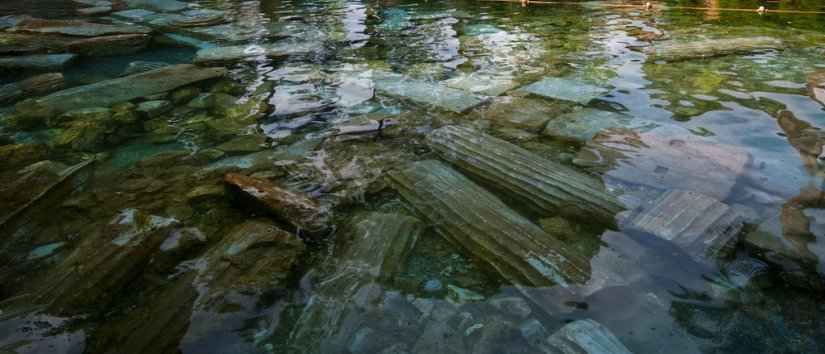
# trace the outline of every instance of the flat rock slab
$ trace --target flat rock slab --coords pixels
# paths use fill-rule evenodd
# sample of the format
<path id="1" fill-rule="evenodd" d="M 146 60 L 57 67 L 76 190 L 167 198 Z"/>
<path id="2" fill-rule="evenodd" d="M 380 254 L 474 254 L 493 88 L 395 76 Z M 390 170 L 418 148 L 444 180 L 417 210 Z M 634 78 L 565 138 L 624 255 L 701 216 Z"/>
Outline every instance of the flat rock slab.
<path id="1" fill-rule="evenodd" d="M 678 246 L 697 261 L 705 263 L 729 256 L 733 253 L 744 223 L 744 218 L 736 211 L 727 205 L 711 197 L 695 192 L 680 190 L 673 190 L 664 194 L 648 206 L 635 211 L 622 225 L 624 229 L 650 234 L 671 242 Z"/>
<path id="2" fill-rule="evenodd" d="M 457 126 L 446 126 L 433 131 L 428 137 L 429 145 L 443 158 L 477 179 L 507 194 L 507 198 L 518 199 L 525 208 L 532 209 L 540 215 L 554 215 L 560 213 L 567 216 L 586 220 L 591 223 L 600 222 L 607 225 L 614 225 L 616 214 L 623 210 L 616 197 L 606 191 L 600 180 L 569 167 L 546 159 L 511 143 L 468 128 Z"/>
<path id="3" fill-rule="evenodd" d="M 600 354 L 631 354 L 631 351 L 608 329 L 602 325 L 592 320 L 580 320 L 567 324 L 547 339 L 547 345 L 554 349 L 546 352 L 573 353 Z"/>
<path id="4" fill-rule="evenodd" d="M 21 22 L 17 26 L 7 29 L 8 32 L 18 32 L 48 34 L 58 34 L 71 36 L 92 37 L 120 34 L 148 34 L 152 32 L 151 28 L 134 25 L 118 25 L 94 23 L 78 20 L 49 20 L 32 18 Z"/>
<path id="5" fill-rule="evenodd" d="M 23 101 L 17 104 L 17 111 L 24 114 L 48 116 L 76 109 L 91 107 L 109 107 L 113 104 L 169 91 L 182 86 L 209 79 L 223 76 L 227 72 L 225 68 L 203 68 L 189 64 L 179 64 L 129 76 L 63 90 L 41 98 Z"/>
<path id="6" fill-rule="evenodd" d="M 590 140 L 598 133 L 607 129 L 614 128 L 626 128 L 639 131 L 646 131 L 659 126 L 655 122 L 637 119 L 625 114 L 589 108 L 586 108 L 559 116 L 548 121 L 543 131 L 543 135 L 571 140 L 581 142 L 585 142 Z"/>
<path id="7" fill-rule="evenodd" d="M 671 131 L 663 127 L 642 133 L 626 129 L 612 129 L 598 134 L 581 149 L 574 161 L 577 165 L 599 167 L 608 176 L 627 183 L 644 185 L 660 189 L 682 189 L 696 191 L 721 200 L 726 199 L 737 180 L 744 172 L 751 158 L 750 154 L 739 148 L 692 135 L 689 131 L 676 127 Z"/>
<path id="8" fill-rule="evenodd" d="M 406 76 L 391 74 L 378 73 L 374 75 L 374 81 L 376 90 L 383 94 L 408 100 L 418 103 L 436 107 L 445 110 L 457 113 L 462 113 L 488 101 L 489 97 L 472 94 L 465 91 L 452 88 L 420 80 L 413 79 Z"/>
<path id="9" fill-rule="evenodd" d="M 539 133 L 545 126 L 548 121 L 563 113 L 565 109 L 564 105 L 561 105 L 539 98 L 503 96 L 495 98 L 493 102 L 485 107 L 474 111 L 472 114 L 476 114 L 482 118 L 490 121 L 490 123 L 498 127 L 521 129 L 527 130 L 532 133 Z"/>
<path id="10" fill-rule="evenodd" d="M 505 279 L 513 284 L 536 287 L 541 287 L 553 285 L 569 286 L 586 282 L 590 276 L 589 262 L 574 249 L 550 235 L 506 205 L 501 200 L 446 164 L 433 160 L 413 162 L 408 167 L 390 174 L 389 178 L 403 200 L 431 224 L 436 225 L 437 232 L 448 240 L 462 247 L 470 255 L 488 265 Z"/>
<path id="11" fill-rule="evenodd" d="M 161 12 L 176 12 L 184 10 L 189 8 L 189 4 L 184 2 L 173 0 L 125 0 L 128 7 L 133 8 L 137 8 L 144 9 Z"/>
<path id="12" fill-rule="evenodd" d="M 658 44 L 654 46 L 647 52 L 649 60 L 661 60 L 670 62 L 704 58 L 751 52 L 770 49 L 780 49 L 784 47 L 783 41 L 770 37 L 752 37 L 750 38 L 734 38 L 720 39 L 686 42 L 675 42 Z"/>
<path id="13" fill-rule="evenodd" d="M 581 104 L 586 104 L 592 100 L 600 97 L 607 93 L 607 89 L 599 87 L 575 80 L 559 78 L 545 78 L 543 80 L 533 83 L 518 90 L 519 91 L 544 97 L 554 99 L 573 102 Z"/>
<path id="14" fill-rule="evenodd" d="M 35 55 L 0 58 L 0 68 L 5 69 L 19 69 L 42 70 L 61 70 L 74 61 L 78 56 L 74 54 L 46 54 L 44 55 Z"/>
<path id="15" fill-rule="evenodd" d="M 279 43 L 279 44 L 249 45 L 218 47 L 202 49 L 197 52 L 194 59 L 195 63 L 223 62 L 238 61 L 253 58 L 265 57 L 274 58 L 287 57 L 293 55 L 307 54 L 317 48 L 317 45 L 305 43 L 301 44 L 285 43 Z"/>
<path id="16" fill-rule="evenodd" d="M 488 96 L 499 96 L 517 87 L 519 85 L 511 79 L 507 78 L 497 77 L 493 75 L 473 73 L 449 79 L 444 81 L 443 84 L 448 87 L 463 90 L 474 94 L 478 94 Z"/>
<path id="17" fill-rule="evenodd" d="M 239 174 L 229 173 L 224 178 L 224 183 L 240 194 L 245 195 L 258 202 L 263 209 L 300 229 L 311 231 L 320 231 L 326 228 L 327 215 L 325 210 L 315 201 L 305 195 L 284 189 L 267 181 Z"/>
<path id="18" fill-rule="evenodd" d="M 130 9 L 132 10 L 127 10 L 115 12 L 111 14 L 113 17 L 124 20 L 141 23 L 150 21 L 152 19 L 158 14 L 155 12 L 143 9 Z"/>

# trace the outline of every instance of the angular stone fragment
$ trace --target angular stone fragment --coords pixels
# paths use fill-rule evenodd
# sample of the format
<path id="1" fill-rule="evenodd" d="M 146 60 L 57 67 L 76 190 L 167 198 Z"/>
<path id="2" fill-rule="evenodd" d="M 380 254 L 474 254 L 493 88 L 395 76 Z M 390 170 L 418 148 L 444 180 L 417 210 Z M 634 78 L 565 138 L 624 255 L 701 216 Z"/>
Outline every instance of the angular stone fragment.
<path id="1" fill-rule="evenodd" d="M 283 189 L 269 182 L 239 174 L 229 173 L 224 178 L 225 183 L 236 191 L 261 204 L 267 212 L 272 214 L 295 226 L 296 228 L 314 232 L 320 231 L 326 228 L 326 211 L 315 201 L 303 195 Z"/>
<path id="2" fill-rule="evenodd" d="M 349 246 L 336 258 L 331 260 L 328 268 L 333 271 L 320 279 L 312 297 L 303 311 L 290 336 L 290 344 L 296 347 L 302 347 L 304 353 L 339 353 L 350 343 L 357 342 L 360 336 L 353 322 L 369 323 L 368 311 L 380 311 L 378 306 L 369 300 L 380 297 L 382 291 L 377 282 L 386 279 L 390 279 L 400 272 L 406 257 L 412 249 L 423 230 L 423 224 L 414 218 L 397 214 L 371 213 L 357 216 L 350 227 L 351 235 Z"/>
<path id="3" fill-rule="evenodd" d="M 436 230 L 445 238 L 465 249 L 467 253 L 488 265 L 505 279 L 515 284 L 536 287 L 548 286 L 554 284 L 566 286 L 587 281 L 590 275 L 588 262 L 560 241 L 547 234 L 534 224 L 517 213 L 491 194 L 448 166 L 437 161 L 429 160 L 412 163 L 405 169 L 390 173 L 390 180 L 406 202 L 430 223 L 437 226 Z"/>
<path id="4" fill-rule="evenodd" d="M 595 86 L 579 81 L 569 79 L 557 78 L 546 78 L 542 80 L 521 88 L 518 91 L 558 100 L 569 101 L 581 104 L 586 104 L 592 100 L 600 97 L 607 93 L 607 89 Z"/>
<path id="5" fill-rule="evenodd" d="M 180 64 L 121 78 L 114 79 L 68 89 L 37 99 L 26 100 L 17 104 L 17 111 L 22 114 L 38 116 L 49 116 L 75 109 L 90 107 L 107 107 L 117 103 L 165 92 L 193 83 L 222 76 L 227 72 L 225 68 L 203 68 L 187 64 Z"/>
<path id="6" fill-rule="evenodd" d="M 432 132 L 428 137 L 429 143 L 442 157 L 462 170 L 487 183 L 508 193 L 508 197 L 516 197 L 525 202 L 528 207 L 548 215 L 559 213 L 572 217 L 614 225 L 616 214 L 623 209 L 615 197 L 606 192 L 600 181 L 566 166 L 550 161 L 510 143 L 471 129 L 457 126 L 446 126 Z"/>
<path id="7" fill-rule="evenodd" d="M 751 158 L 749 153 L 739 148 L 696 136 L 683 129 L 669 132 L 660 128 L 643 133 L 625 129 L 613 129 L 599 133 L 580 150 L 574 163 L 581 166 L 591 166 L 604 171 L 608 177 L 632 184 L 639 184 L 661 189 L 680 189 L 697 191 L 720 200 L 725 200 L 736 183 L 738 177 L 743 174 Z"/>
<path id="8" fill-rule="evenodd" d="M 778 39 L 769 37 L 752 37 L 750 38 L 730 38 L 699 41 L 678 43 L 673 42 L 665 43 L 660 43 L 651 47 L 647 54 L 649 60 L 660 60 L 672 62 L 693 59 L 697 59 L 743 53 L 755 52 L 756 51 L 774 49 L 780 49 L 784 46 L 782 41 Z"/>
<path id="9" fill-rule="evenodd" d="M 238 61 L 253 58 L 263 57 L 274 58 L 281 58 L 293 55 L 302 55 L 310 53 L 318 47 L 315 43 L 278 43 L 276 44 L 254 45 L 248 45 L 208 48 L 199 50 L 195 55 L 194 62 L 200 64 L 204 63 L 217 62 Z"/>
<path id="10" fill-rule="evenodd" d="M 671 242 L 678 246 L 694 259 L 700 262 L 712 262 L 731 255 L 734 250 L 744 223 L 743 217 L 736 211 L 725 204 L 711 197 L 695 192 L 679 190 L 671 190 L 663 195 L 646 208 L 638 210 L 622 225 L 624 229 L 650 234 Z"/>
<path id="11" fill-rule="evenodd" d="M 547 339 L 546 345 L 550 347 L 546 352 L 550 353 L 579 354 L 631 354 L 630 350 L 611 332 L 607 328 L 596 322 L 588 319 L 575 321 L 563 327 Z"/>
<path id="12" fill-rule="evenodd" d="M 374 81 L 375 89 L 380 92 L 387 95 L 409 100 L 418 103 L 433 106 L 445 110 L 457 113 L 462 113 L 486 102 L 490 99 L 484 96 L 480 96 L 444 86 L 393 74 L 380 73 L 375 75 Z"/>
<path id="13" fill-rule="evenodd" d="M 74 54 L 48 54 L 44 55 L 36 55 L 0 58 L 0 68 L 5 69 L 47 70 L 60 70 L 74 61 L 78 56 Z"/>
<path id="14" fill-rule="evenodd" d="M 626 128 L 635 130 L 644 131 L 654 128 L 658 125 L 651 121 L 640 120 L 624 114 L 589 108 L 584 108 L 573 112 L 562 115 L 548 121 L 543 131 L 543 135 L 567 139 L 579 142 L 585 142 L 592 139 L 596 134 L 604 130 L 612 128 Z"/>

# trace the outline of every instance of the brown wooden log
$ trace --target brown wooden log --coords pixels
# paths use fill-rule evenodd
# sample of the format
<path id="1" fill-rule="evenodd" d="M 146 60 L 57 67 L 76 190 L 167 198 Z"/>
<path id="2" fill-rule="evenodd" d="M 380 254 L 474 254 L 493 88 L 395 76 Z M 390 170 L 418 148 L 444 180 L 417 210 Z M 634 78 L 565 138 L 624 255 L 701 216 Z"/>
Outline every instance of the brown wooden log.
<path id="1" fill-rule="evenodd" d="M 433 149 L 439 152 L 442 157 L 463 171 L 490 185 L 507 193 L 507 197 L 516 197 L 536 211 L 550 215 L 560 213 L 567 216 L 590 222 L 596 221 L 609 225 L 615 225 L 615 215 L 623 209 L 616 197 L 606 192 L 601 182 L 593 177 L 577 171 L 569 167 L 546 159 L 503 140 L 467 128 L 455 126 L 447 126 L 436 130 L 429 135 L 428 139 Z"/>

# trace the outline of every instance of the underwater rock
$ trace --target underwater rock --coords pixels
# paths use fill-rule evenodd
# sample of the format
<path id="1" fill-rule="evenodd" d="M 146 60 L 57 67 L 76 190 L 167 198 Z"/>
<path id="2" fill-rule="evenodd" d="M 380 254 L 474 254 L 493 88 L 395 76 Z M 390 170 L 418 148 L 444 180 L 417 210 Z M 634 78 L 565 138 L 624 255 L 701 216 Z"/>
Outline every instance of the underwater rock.
<path id="1" fill-rule="evenodd" d="M 487 74 L 471 73 L 446 80 L 442 83 L 447 87 L 459 89 L 475 94 L 494 97 L 516 88 L 518 84 L 509 78 L 502 78 Z"/>
<path id="2" fill-rule="evenodd" d="M 661 60 L 671 62 L 720 56 L 774 49 L 781 49 L 785 46 L 782 41 L 778 39 L 769 37 L 747 37 L 745 38 L 734 38 L 703 40 L 691 42 L 679 42 L 659 43 L 649 48 L 647 52 L 648 60 L 653 61 Z"/>
<path id="3" fill-rule="evenodd" d="M 16 105 L 17 112 L 25 115 L 45 117 L 75 109 L 90 107 L 107 107 L 117 103 L 165 92 L 193 83 L 226 75 L 226 68 L 203 68 L 188 64 L 179 64 L 129 76 L 63 90 L 41 98 L 26 100 L 21 102 Z"/>
<path id="4" fill-rule="evenodd" d="M 391 119 L 383 119 L 379 121 L 371 120 L 363 124 L 345 125 L 335 126 L 335 135 L 353 135 L 377 132 L 381 131 L 392 126 L 399 125 L 398 121 Z"/>
<path id="5" fill-rule="evenodd" d="M 607 89 L 595 86 L 576 80 L 550 77 L 552 78 L 546 78 L 516 90 L 518 91 L 553 99 L 573 102 L 584 105 L 591 101 L 604 95 L 609 91 Z"/>
<path id="6" fill-rule="evenodd" d="M 151 256 L 170 232 L 178 223 L 176 219 L 147 214 L 135 209 L 124 209 L 103 227 L 85 235 L 75 249 L 52 270 L 26 284 L 26 289 L 36 295 L 35 302 L 46 304 L 56 313 L 81 313 L 87 310 L 98 310 L 105 307 L 120 291 L 142 273 Z"/>
<path id="7" fill-rule="evenodd" d="M 546 159 L 510 143 L 470 129 L 456 126 L 446 126 L 432 132 L 428 137 L 429 145 L 445 159 L 467 173 L 490 185 L 503 190 L 510 197 L 518 197 L 529 207 L 548 215 L 559 213 L 575 218 L 583 218 L 590 222 L 596 221 L 609 225 L 615 225 L 615 217 L 623 208 L 616 198 L 607 192 L 601 182 L 594 178 L 571 168 Z"/>
<path id="8" fill-rule="evenodd" d="M 141 23 L 148 22 L 152 18 L 156 16 L 155 12 L 142 9 L 132 9 L 130 10 L 125 10 L 112 13 L 112 17 L 132 22 Z"/>
<path id="9" fill-rule="evenodd" d="M 711 197 L 695 192 L 679 190 L 671 190 L 664 194 L 650 205 L 636 211 L 622 225 L 625 230 L 647 233 L 674 243 L 696 260 L 703 263 L 709 263 L 732 255 L 739 238 L 740 233 L 744 225 L 744 219 L 739 213 L 727 205 Z"/>
<path id="10" fill-rule="evenodd" d="M 151 36 L 146 34 L 124 34 L 120 35 L 115 35 L 101 36 L 84 39 L 75 40 L 68 43 L 67 48 L 69 52 L 75 53 L 87 56 L 104 56 L 130 54 L 142 51 L 149 43 Z"/>
<path id="11" fill-rule="evenodd" d="M 244 135 L 231 140 L 215 147 L 217 149 L 229 154 L 239 154 L 250 153 L 260 151 L 266 148 L 266 137 L 259 135 Z"/>
<path id="12" fill-rule="evenodd" d="M 199 258 L 180 268 L 180 274 L 171 277 L 171 284 L 149 293 L 145 302 L 132 308 L 123 316 L 101 329 L 104 333 L 97 346 L 109 347 L 111 352 L 136 354 L 148 352 L 223 353 L 238 349 L 248 353 L 254 350 L 254 344 L 247 339 L 253 335 L 245 323 L 261 320 L 261 313 L 277 316 L 276 308 L 264 308 L 265 297 L 280 296 L 284 292 L 293 268 L 305 250 L 304 244 L 298 237 L 276 227 L 270 221 L 254 219 L 233 227 L 220 241 Z M 185 230 L 174 230 L 170 238 Z"/>
<path id="13" fill-rule="evenodd" d="M 315 201 L 302 194 L 286 190 L 269 182 L 239 174 L 229 173 L 224 178 L 225 183 L 238 194 L 254 201 L 267 212 L 284 220 L 299 229 L 315 232 L 324 230 L 327 226 L 327 212 Z"/>
<path id="14" fill-rule="evenodd" d="M 239 61 L 252 58 L 282 58 L 294 55 L 303 55 L 318 50 L 319 45 L 315 43 L 274 43 L 276 44 L 252 45 L 244 45 L 224 47 L 218 47 L 201 49 L 195 54 L 194 63 L 201 64 L 219 62 L 224 62 Z"/>
<path id="15" fill-rule="evenodd" d="M 825 258 L 814 246 L 820 241 L 801 235 L 797 235 L 788 231 L 782 220 L 781 215 L 777 214 L 760 223 L 756 229 L 749 232 L 743 239 L 744 245 L 757 257 L 778 268 L 783 279 L 799 287 L 821 291 L 825 286 L 825 273 L 817 269 L 819 265 Z"/>
<path id="16" fill-rule="evenodd" d="M 73 54 L 45 54 L 43 55 L 37 55 L 8 57 L 0 58 L 0 69 L 12 69 L 35 70 L 41 70 L 45 71 L 56 70 L 61 70 L 76 60 L 77 55 Z"/>
<path id="17" fill-rule="evenodd" d="M 24 166 L 38 161 L 45 160 L 48 154 L 48 150 L 45 145 L 39 144 L 13 144 L 0 146 L 0 165 L 4 169 L 11 169 Z"/>
<path id="18" fill-rule="evenodd" d="M 807 86 L 809 94 L 812 98 L 821 104 L 825 106 L 825 71 L 818 71 L 808 76 L 807 81 Z"/>
<path id="19" fill-rule="evenodd" d="M 589 108 L 585 108 L 556 117 L 548 121 L 542 133 L 547 136 L 557 137 L 579 142 L 585 142 L 592 139 L 596 134 L 604 130 L 612 128 L 625 128 L 638 131 L 647 131 L 659 125 L 654 122 L 637 119 L 624 114 Z"/>
<path id="20" fill-rule="evenodd" d="M 161 12 L 177 12 L 189 8 L 189 4 L 180 1 L 172 0 L 123 0 L 129 8 L 135 8 L 144 9 Z"/>
<path id="21" fill-rule="evenodd" d="M 539 133 L 548 121 L 563 113 L 565 107 L 545 100 L 520 97 L 514 97 L 506 96 L 497 98 L 494 102 L 488 106 L 473 112 L 483 118 L 489 120 L 494 126 L 501 127 L 523 129 L 533 133 Z"/>
<path id="22" fill-rule="evenodd" d="M 155 100 L 151 101 L 145 101 L 138 104 L 135 111 L 144 116 L 145 118 L 150 119 L 154 118 L 169 111 L 174 108 L 171 102 L 166 100 Z"/>
<path id="23" fill-rule="evenodd" d="M 98 6 L 94 7 L 82 8 L 77 10 L 78 14 L 86 16 L 104 15 L 109 13 L 113 10 L 111 6 Z"/>
<path id="24" fill-rule="evenodd" d="M 91 151 L 101 146 L 105 143 L 107 136 L 114 132 L 114 126 L 110 121 L 106 120 L 91 119 L 89 120 L 80 120 L 67 123 L 63 131 L 51 141 L 51 145 L 60 149 L 71 149 L 77 151 Z"/>
<path id="25" fill-rule="evenodd" d="M 360 324 L 369 325 L 369 311 L 376 311 L 389 318 L 395 317 L 390 308 L 382 311 L 380 301 L 383 290 L 377 283 L 383 280 L 391 279 L 401 271 L 406 258 L 424 229 L 423 224 L 416 219 L 405 215 L 377 213 L 373 212 L 356 216 L 351 223 L 348 234 L 348 247 L 337 257 L 329 259 L 327 269 L 333 270 L 319 279 L 318 284 L 291 333 L 289 340 L 291 346 L 302 348 L 303 353 L 333 353 L 346 352 L 349 343 L 357 341 Z M 375 328 L 382 333 L 373 333 L 391 338 L 390 328 Z"/>
<path id="26" fill-rule="evenodd" d="M 695 191 L 720 200 L 725 200 L 752 158 L 749 153 L 740 148 L 693 135 L 689 131 L 676 127 L 654 129 L 645 133 L 624 129 L 612 129 L 599 133 L 580 150 L 574 163 L 580 166 L 589 166 L 600 171 L 605 171 L 606 176 L 631 184 L 639 184 L 660 189 L 672 189 L 676 188 Z"/>
<path id="27" fill-rule="evenodd" d="M 457 113 L 461 113 L 489 101 L 488 97 L 481 96 L 468 93 L 462 90 L 455 89 L 444 86 L 410 78 L 396 74 L 376 73 L 374 76 L 374 81 L 375 89 L 383 94 L 409 100 L 417 103 L 429 105 L 445 110 Z"/>
<path id="28" fill-rule="evenodd" d="M 40 96 L 62 89 L 65 85 L 64 76 L 60 73 L 47 73 L 30 77 L 21 81 L 0 86 L 0 104 L 12 103 L 17 100 L 25 96 Z"/>
<path id="29" fill-rule="evenodd" d="M 93 23 L 80 20 L 57 20 L 29 18 L 6 30 L 8 32 L 36 33 L 43 34 L 58 34 L 70 36 L 87 37 L 95 37 L 120 34 L 149 34 L 152 32 L 151 28 L 133 25 L 120 25 Z"/>
<path id="30" fill-rule="evenodd" d="M 589 277 L 589 262 L 563 243 L 551 236 L 507 206 L 499 199 L 445 164 L 432 160 L 413 162 L 404 169 L 390 173 L 389 177 L 394 187 L 408 204 L 431 224 L 436 225 L 436 231 L 448 240 L 460 246 L 471 255 L 498 272 L 506 280 L 518 285 L 541 287 L 555 284 L 565 286 L 586 281 Z"/>
<path id="31" fill-rule="evenodd" d="M 592 320 L 579 320 L 566 325 L 548 338 L 545 345 L 551 347 L 546 349 L 546 353 L 567 353 L 571 354 L 575 353 L 588 354 L 631 354 L 630 350 L 611 332 L 607 328 Z"/>
<path id="32" fill-rule="evenodd" d="M 112 114 L 112 110 L 108 108 L 98 107 L 93 107 L 89 108 L 84 108 L 70 111 L 56 117 L 50 117 L 47 122 L 49 127 L 56 127 L 65 126 L 70 123 L 83 120 L 99 120 L 104 121 L 109 119 Z"/>

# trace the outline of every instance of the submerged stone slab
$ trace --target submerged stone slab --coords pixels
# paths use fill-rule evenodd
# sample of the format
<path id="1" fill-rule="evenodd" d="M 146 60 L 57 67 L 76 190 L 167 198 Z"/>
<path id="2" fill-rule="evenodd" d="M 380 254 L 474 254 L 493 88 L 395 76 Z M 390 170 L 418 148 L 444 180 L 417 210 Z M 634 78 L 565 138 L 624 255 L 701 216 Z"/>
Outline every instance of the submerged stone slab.
<path id="1" fill-rule="evenodd" d="M 625 114 L 589 108 L 584 108 L 573 112 L 562 115 L 548 121 L 543 131 L 543 135 L 566 139 L 581 142 L 585 142 L 592 139 L 599 132 L 612 128 L 626 128 L 641 131 L 647 131 L 659 125 L 654 122 L 637 119 Z"/>
<path id="2" fill-rule="evenodd" d="M 467 173 L 492 186 L 507 192 L 509 197 L 519 198 L 527 207 L 547 215 L 553 215 L 558 213 L 592 222 L 600 222 L 607 225 L 615 225 L 615 215 L 623 209 L 617 199 L 606 191 L 599 180 L 561 164 L 548 160 L 508 142 L 468 128 L 453 126 L 446 126 L 432 132 L 428 138 L 431 147 L 445 159 Z"/>
<path id="3" fill-rule="evenodd" d="M 473 94 L 460 90 L 436 84 L 399 75 L 379 73 L 374 76 L 375 89 L 380 92 L 387 95 L 409 100 L 417 103 L 429 105 L 445 110 L 457 113 L 462 113 L 488 101 L 488 97 Z"/>
<path id="4" fill-rule="evenodd" d="M 432 160 L 414 162 L 402 170 L 390 172 L 390 180 L 405 202 L 429 223 L 436 226 L 436 231 L 446 239 L 460 246 L 470 255 L 485 264 L 512 284 L 534 287 L 557 285 L 566 286 L 586 282 L 590 275 L 590 263 L 574 250 L 544 231 L 506 205 L 498 198 L 444 163 Z"/>
<path id="5" fill-rule="evenodd" d="M 147 22 L 157 15 L 155 12 L 142 9 L 131 9 L 129 10 L 119 11 L 111 14 L 113 17 L 129 21 L 136 22 L 140 23 Z"/>
<path id="6" fill-rule="evenodd" d="M 511 79 L 507 78 L 497 77 L 493 75 L 473 73 L 450 79 L 444 81 L 445 86 L 466 91 L 471 93 L 489 96 L 499 96 L 517 87 L 517 83 Z"/>
<path id="7" fill-rule="evenodd" d="M 761 50 L 774 49 L 780 49 L 784 47 L 783 41 L 770 37 L 751 37 L 749 38 L 729 38 L 723 39 L 703 40 L 691 42 L 679 42 L 661 43 L 651 47 L 647 54 L 650 60 L 660 60 L 672 62 L 693 59 L 697 59 L 743 53 L 747 53 Z"/>
<path id="8" fill-rule="evenodd" d="M 81 39 L 70 42 L 67 48 L 70 52 L 88 56 L 104 56 L 130 54 L 138 52 L 146 48 L 149 43 L 151 36 L 144 34 L 126 34 L 120 35 L 103 36 Z"/>
<path id="9" fill-rule="evenodd" d="M 65 84 L 64 76 L 60 73 L 48 73 L 34 76 L 18 82 L 0 86 L 0 103 L 9 103 L 27 95 L 32 96 L 37 96 L 56 91 L 63 88 Z"/>
<path id="10" fill-rule="evenodd" d="M 21 56 L 0 58 L 0 68 L 5 69 L 47 70 L 61 70 L 76 60 L 77 55 L 73 54 L 45 54 L 43 55 L 37 55 Z"/>
<path id="11" fill-rule="evenodd" d="M 592 100 L 600 97 L 607 93 L 607 89 L 599 87 L 575 80 L 559 78 L 546 78 L 542 80 L 521 88 L 518 91 L 524 92 L 548 98 L 573 102 L 581 104 L 586 104 Z"/>
<path id="12" fill-rule="evenodd" d="M 547 339 L 546 345 L 552 348 L 548 352 L 592 354 L 631 354 L 630 350 L 609 330 L 605 327 L 597 322 L 589 320 L 579 320 L 566 325 L 559 330 Z"/>
<path id="13" fill-rule="evenodd" d="M 175 12 L 184 10 L 189 8 L 189 4 L 180 1 L 172 0 L 124 0 L 128 7 L 133 8 L 137 8 L 144 9 L 161 12 Z"/>
<path id="14" fill-rule="evenodd" d="M 483 108 L 474 111 L 473 114 L 478 114 L 481 118 L 489 120 L 492 124 L 498 127 L 508 128 L 523 129 L 533 133 L 538 133 L 544 128 L 547 122 L 560 114 L 564 111 L 565 107 L 543 99 L 538 98 L 518 97 L 505 96 L 496 98 L 493 103 Z"/>
<path id="15" fill-rule="evenodd" d="M 247 45 L 223 47 L 218 47 L 202 49 L 197 52 L 194 59 L 195 63 L 238 61 L 251 58 L 265 57 L 272 58 L 279 58 L 309 53 L 318 47 L 310 43 L 297 44 L 283 43 L 278 44 L 254 45 Z"/>
<path id="16" fill-rule="evenodd" d="M 179 64 L 129 76 L 63 90 L 41 98 L 28 100 L 18 103 L 16 107 L 19 113 L 37 116 L 48 116 L 76 109 L 91 107 L 108 107 L 116 103 L 169 91 L 182 86 L 205 80 L 223 76 L 226 72 L 226 68 L 203 68 L 188 64 Z"/>
<path id="17" fill-rule="evenodd" d="M 751 159 L 750 154 L 740 148 L 693 135 L 689 131 L 676 127 L 663 127 L 642 133 L 626 129 L 613 129 L 599 133 L 580 150 L 574 163 L 581 166 L 590 166 L 602 171 L 609 177 L 631 184 L 639 184 L 661 189 L 680 189 L 696 191 L 720 200 L 725 200 Z"/>
<path id="18" fill-rule="evenodd" d="M 152 32 L 151 28 L 133 25 L 120 25 L 93 23 L 79 20 L 49 20 L 33 18 L 22 22 L 7 30 L 10 32 L 19 32 L 49 34 L 58 34 L 71 36 L 92 37 L 120 34 L 148 34 Z"/>
<path id="19" fill-rule="evenodd" d="M 407 257 L 424 229 L 423 224 L 415 218 L 397 214 L 369 213 L 355 217 L 344 235 L 348 236 L 349 246 L 336 258 L 331 258 L 327 268 L 333 270 L 318 280 L 318 285 L 290 335 L 290 344 L 294 347 L 302 347 L 305 353 L 340 353 L 351 341 L 357 341 L 358 327 L 352 325 L 353 321 L 358 322 L 370 321 L 367 313 L 381 311 L 380 307 L 370 302 L 368 298 L 380 296 L 381 288 L 378 284 L 381 280 L 391 279 L 401 271 Z"/>
<path id="20" fill-rule="evenodd" d="M 712 262 L 731 255 L 735 248 L 741 230 L 744 225 L 744 218 L 736 211 L 727 205 L 711 197 L 695 192 L 679 190 L 673 190 L 664 194 L 650 205 L 637 211 L 622 225 L 624 229 L 647 233 L 676 244 L 694 259 L 701 262 Z"/>

